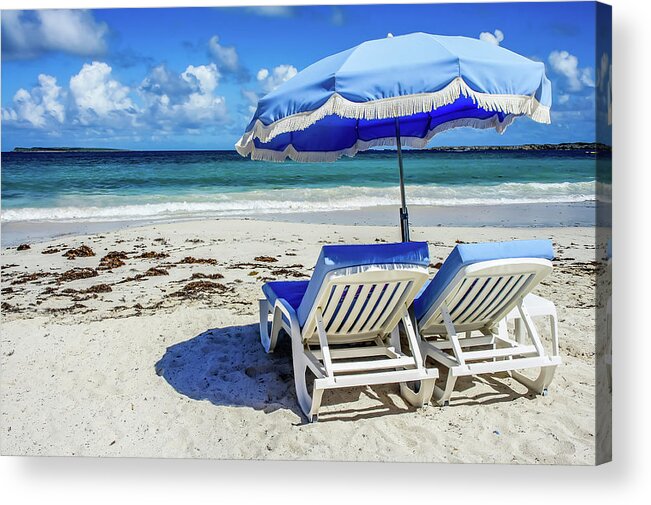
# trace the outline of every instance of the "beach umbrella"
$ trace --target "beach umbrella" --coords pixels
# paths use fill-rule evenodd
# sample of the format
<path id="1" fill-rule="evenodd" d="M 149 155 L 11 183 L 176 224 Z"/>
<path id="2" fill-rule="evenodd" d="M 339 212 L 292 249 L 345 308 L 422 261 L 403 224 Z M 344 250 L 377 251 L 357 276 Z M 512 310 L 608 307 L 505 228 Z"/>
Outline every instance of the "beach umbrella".
<path id="1" fill-rule="evenodd" d="M 540 123 L 550 123 L 551 85 L 545 74 L 545 63 L 534 61 L 491 43 L 466 37 L 414 33 L 406 35 L 367 41 L 345 51 L 324 58 L 309 66 L 259 100 L 255 114 L 235 147 L 240 155 L 256 160 L 281 161 L 289 158 L 298 162 L 328 162 L 377 146 L 397 146 L 401 201 L 400 220 L 403 241 L 409 241 L 409 226 L 404 184 L 402 146 L 423 148 L 434 135 L 455 127 L 490 128 L 503 132 L 517 117 L 526 116 Z"/>

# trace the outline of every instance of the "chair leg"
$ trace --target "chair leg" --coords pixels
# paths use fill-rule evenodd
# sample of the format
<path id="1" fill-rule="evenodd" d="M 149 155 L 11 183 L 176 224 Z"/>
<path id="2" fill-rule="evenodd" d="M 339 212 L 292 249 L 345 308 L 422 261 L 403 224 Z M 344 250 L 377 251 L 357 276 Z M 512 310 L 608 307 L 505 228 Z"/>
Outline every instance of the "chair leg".
<path id="1" fill-rule="evenodd" d="M 522 322 L 519 318 L 514 321 L 514 327 L 515 339 L 518 344 L 524 344 L 525 342 L 525 334 Z"/>
<path id="2" fill-rule="evenodd" d="M 417 387 L 414 391 L 407 383 L 400 383 L 400 388 L 401 396 L 410 404 L 415 407 L 424 407 L 430 403 L 435 388 L 436 376 L 431 379 L 424 379 L 416 382 Z M 418 368 L 425 367 L 425 361 L 420 346 L 420 340 L 408 313 L 403 316 L 402 323 L 404 325 L 410 350 Z M 398 324 L 392 333 L 392 339 L 398 339 L 398 346 L 399 344 Z M 396 350 L 400 350 L 399 346 Z"/>
<path id="3" fill-rule="evenodd" d="M 540 373 L 535 379 L 531 379 L 518 372 L 514 371 L 511 372 L 511 376 L 516 380 L 531 390 L 535 391 L 543 396 L 547 396 L 548 392 L 548 387 L 553 378 L 556 367 L 556 365 L 551 366 L 541 367 Z"/>
<path id="4" fill-rule="evenodd" d="M 265 349 L 266 352 L 269 352 L 270 343 L 269 328 L 269 323 L 268 319 L 271 311 L 271 307 L 269 303 L 266 299 L 261 299 L 263 300 L 259 300 L 259 327 L 260 337 L 261 343 Z"/>
<path id="5" fill-rule="evenodd" d="M 425 380 L 421 380 L 417 382 L 418 386 L 417 390 L 415 391 L 410 388 L 407 383 L 400 383 L 400 388 L 401 396 L 411 405 L 415 407 L 423 407 L 429 404 L 435 388 L 436 379 L 427 379 Z"/>
<path id="6" fill-rule="evenodd" d="M 451 372 L 448 372 L 448 376 L 446 382 L 445 391 L 438 387 L 434 387 L 434 397 L 440 406 L 448 406 L 451 395 L 454 389 L 457 377 L 452 375 Z"/>
<path id="7" fill-rule="evenodd" d="M 319 420 L 319 408 L 321 405 L 321 399 L 323 395 L 323 389 L 314 388 L 311 397 L 307 387 L 307 382 L 305 379 L 305 373 L 307 370 L 307 360 L 300 345 L 292 345 L 292 359 L 294 366 L 294 384 L 296 388 L 296 397 L 303 413 L 309 422 L 313 423 Z"/>
<path id="8" fill-rule="evenodd" d="M 282 312 L 279 310 L 275 310 L 267 300 L 259 300 L 260 318 L 260 337 L 262 345 L 267 353 L 271 353 L 274 351 L 278 338 L 279 333 L 282 328 Z M 271 331 L 269 331 L 269 314 L 273 313 L 273 317 L 271 325 Z"/>
<path id="9" fill-rule="evenodd" d="M 390 335 L 390 345 L 395 348 L 394 349 L 397 353 L 401 352 L 401 345 L 400 338 L 399 325 L 396 325 L 396 326 L 393 330 Z"/>

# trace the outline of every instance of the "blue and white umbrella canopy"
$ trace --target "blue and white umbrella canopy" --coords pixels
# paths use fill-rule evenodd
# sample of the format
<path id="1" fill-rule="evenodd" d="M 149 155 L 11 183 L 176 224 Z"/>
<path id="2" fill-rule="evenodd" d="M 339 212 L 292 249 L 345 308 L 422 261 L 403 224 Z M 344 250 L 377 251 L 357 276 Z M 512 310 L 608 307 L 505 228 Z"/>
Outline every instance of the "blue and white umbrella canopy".
<path id="1" fill-rule="evenodd" d="M 301 162 L 333 161 L 344 155 L 350 156 L 374 146 L 398 145 L 398 135 L 401 145 L 422 148 L 437 133 L 456 127 L 493 128 L 502 133 L 518 116 L 527 116 L 540 123 L 550 123 L 551 85 L 542 62 L 536 62 L 501 47 L 473 38 L 415 33 L 369 41 L 350 49 L 325 58 L 309 66 L 260 100 L 253 118 L 236 146 L 238 153 L 256 160 L 281 161 L 287 158 Z"/>
<path id="2" fill-rule="evenodd" d="M 435 134 L 455 127 L 493 128 L 502 133 L 518 116 L 527 116 L 540 123 L 550 123 L 551 87 L 543 63 L 533 61 L 503 48 L 477 39 L 414 33 L 408 35 L 364 42 L 353 48 L 325 58 L 309 66 L 260 100 L 253 118 L 236 146 L 238 153 L 256 160 L 282 161 L 288 158 L 300 162 L 316 162 L 333 161 L 344 155 L 350 156 L 374 146 L 397 146 L 401 196 L 400 221 L 403 241 L 409 241 L 409 222 L 405 194 L 401 146 L 423 148 Z"/>

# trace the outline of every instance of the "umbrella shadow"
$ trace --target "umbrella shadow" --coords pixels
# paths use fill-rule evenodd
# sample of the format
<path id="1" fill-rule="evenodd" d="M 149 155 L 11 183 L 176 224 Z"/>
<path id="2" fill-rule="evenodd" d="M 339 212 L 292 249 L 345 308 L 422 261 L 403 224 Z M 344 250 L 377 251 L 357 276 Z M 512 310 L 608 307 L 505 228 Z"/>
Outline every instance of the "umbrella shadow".
<path id="1" fill-rule="evenodd" d="M 192 338 L 169 347 L 155 366 L 156 373 L 167 381 L 178 393 L 195 400 L 206 400 L 217 406 L 241 406 L 271 412 L 280 409 L 287 409 L 301 416 L 294 391 L 291 348 L 287 339 L 282 339 L 273 354 L 267 354 L 260 345 L 258 324 L 210 329 Z"/>

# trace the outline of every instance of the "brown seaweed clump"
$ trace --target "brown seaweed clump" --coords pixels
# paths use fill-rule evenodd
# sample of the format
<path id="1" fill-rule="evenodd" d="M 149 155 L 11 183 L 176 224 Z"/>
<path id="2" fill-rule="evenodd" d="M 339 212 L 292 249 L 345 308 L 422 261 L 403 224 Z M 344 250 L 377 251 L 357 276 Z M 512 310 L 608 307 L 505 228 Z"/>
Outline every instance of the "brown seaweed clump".
<path id="1" fill-rule="evenodd" d="M 98 269 L 107 270 L 120 267 L 126 264 L 123 260 L 129 259 L 127 253 L 123 251 L 112 251 L 101 258 Z"/>
<path id="2" fill-rule="evenodd" d="M 100 284 L 94 285 L 82 291 L 84 293 L 107 293 L 112 291 L 112 289 L 110 285 L 104 283 Z"/>
<path id="3" fill-rule="evenodd" d="M 274 257 L 268 256 L 258 256 L 254 258 L 254 261 L 269 263 L 276 262 L 278 261 L 278 259 Z"/>
<path id="4" fill-rule="evenodd" d="M 229 289 L 224 284 L 203 280 L 189 282 L 180 290 L 172 294 L 169 296 L 174 296 L 186 298 L 198 298 L 205 294 L 215 292 L 223 293 Z"/>
<path id="5" fill-rule="evenodd" d="M 222 279 L 225 277 L 220 273 L 209 274 L 201 273 L 196 273 L 192 274 L 191 279 L 211 279 L 215 280 L 218 279 Z"/>
<path id="6" fill-rule="evenodd" d="M 26 274 L 22 275 L 15 280 L 10 283 L 13 285 L 26 284 L 24 283 L 35 281 L 40 278 L 49 276 L 50 274 L 46 272 L 38 272 L 36 273 Z"/>
<path id="7" fill-rule="evenodd" d="M 155 267 L 151 267 L 145 273 L 136 274 L 138 275 L 127 277 L 117 283 L 120 284 L 135 281 L 145 281 L 148 277 L 161 276 L 169 275 L 169 273 L 166 269 Z"/>
<path id="8" fill-rule="evenodd" d="M 141 259 L 163 259 L 169 257 L 169 254 L 162 252 L 151 251 L 147 251 L 135 257 Z"/>
<path id="9" fill-rule="evenodd" d="M 180 261 L 179 264 L 205 264 L 214 265 L 218 264 L 216 259 L 208 258 L 196 258 L 191 256 L 187 256 Z"/>
<path id="10" fill-rule="evenodd" d="M 296 277 L 294 278 L 308 277 L 308 275 L 296 270 L 292 270 L 288 268 L 280 268 L 271 271 L 272 275 L 280 277 Z"/>
<path id="11" fill-rule="evenodd" d="M 74 268 L 63 273 L 57 278 L 57 282 L 68 282 L 83 279 L 94 277 L 99 275 L 96 269 L 90 268 Z"/>
<path id="12" fill-rule="evenodd" d="M 72 260 L 78 257 L 88 257 L 95 256 L 94 252 L 89 246 L 83 245 L 81 247 L 75 248 L 70 249 L 63 254 L 67 259 Z"/>
<path id="13" fill-rule="evenodd" d="M 169 274 L 168 270 L 161 268 L 156 267 L 152 267 L 147 270 L 144 274 L 145 277 L 154 276 L 164 276 L 169 275 Z"/>

